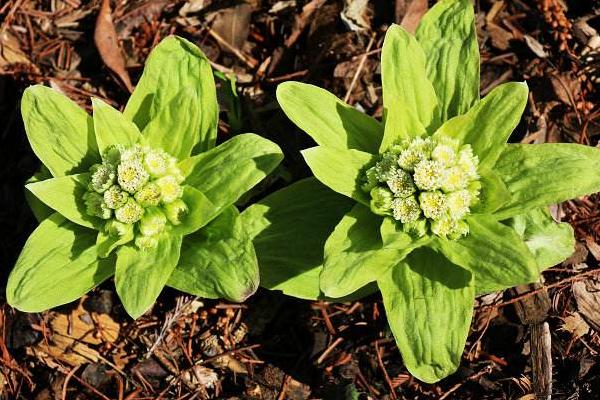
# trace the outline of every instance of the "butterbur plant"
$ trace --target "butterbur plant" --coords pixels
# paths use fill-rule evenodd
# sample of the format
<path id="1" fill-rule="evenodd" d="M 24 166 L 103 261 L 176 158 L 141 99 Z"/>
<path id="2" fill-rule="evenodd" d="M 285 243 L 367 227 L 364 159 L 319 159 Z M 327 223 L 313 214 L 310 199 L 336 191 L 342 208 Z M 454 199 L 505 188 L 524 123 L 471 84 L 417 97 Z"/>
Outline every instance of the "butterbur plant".
<path id="1" fill-rule="evenodd" d="M 576 144 L 506 144 L 522 115 L 528 99 L 527 84 L 511 82 L 497 86 L 484 99 L 479 99 L 479 57 L 472 4 L 467 0 L 441 0 L 423 18 L 414 36 L 395 24 L 387 30 L 381 56 L 381 67 L 384 113 L 382 122 L 363 114 L 319 87 L 295 82 L 280 84 L 276 95 L 287 116 L 319 145 L 301 152 L 314 176 L 275 193 L 243 212 L 255 240 L 264 286 L 303 298 L 326 298 L 359 297 L 377 285 L 382 295 L 388 321 L 408 371 L 424 382 L 434 382 L 457 370 L 471 323 L 475 296 L 538 280 L 541 271 L 565 259 L 573 251 L 574 239 L 570 225 L 554 223 L 545 206 L 600 190 L 600 150 Z"/>
<path id="2" fill-rule="evenodd" d="M 32 86 L 25 91 L 22 101 L 22 113 L 28 137 L 33 150 L 47 169 L 50 176 L 38 175 L 25 188 L 36 197 L 31 203 L 35 211 L 47 206 L 53 211 L 36 213 L 43 219 L 25 245 L 9 278 L 6 293 L 9 304 L 23 311 L 36 312 L 75 300 L 114 274 L 116 289 L 126 311 L 135 319 L 150 308 L 165 285 L 204 297 L 243 301 L 257 289 L 259 276 L 256 257 L 251 240 L 234 204 L 242 195 L 274 169 L 282 159 L 281 151 L 275 144 L 254 134 L 240 134 L 215 147 L 218 117 L 215 86 L 209 62 L 197 47 L 184 39 L 175 36 L 164 39 L 150 54 L 140 81 L 122 113 L 99 99 L 92 99 L 93 118 L 59 92 L 43 86 Z"/>

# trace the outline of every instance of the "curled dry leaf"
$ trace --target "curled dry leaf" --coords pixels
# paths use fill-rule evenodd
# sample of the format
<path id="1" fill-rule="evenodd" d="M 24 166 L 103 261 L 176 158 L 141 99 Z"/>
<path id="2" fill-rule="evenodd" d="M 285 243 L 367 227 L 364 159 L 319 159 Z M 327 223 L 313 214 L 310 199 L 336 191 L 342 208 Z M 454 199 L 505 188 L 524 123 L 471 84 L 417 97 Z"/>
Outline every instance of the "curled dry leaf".
<path id="1" fill-rule="evenodd" d="M 112 19 L 109 0 L 103 0 L 97 19 L 94 34 L 94 40 L 99 53 L 105 65 L 117 75 L 130 93 L 134 90 L 128 73 L 125 67 L 124 59 L 118 41 L 116 30 Z"/>

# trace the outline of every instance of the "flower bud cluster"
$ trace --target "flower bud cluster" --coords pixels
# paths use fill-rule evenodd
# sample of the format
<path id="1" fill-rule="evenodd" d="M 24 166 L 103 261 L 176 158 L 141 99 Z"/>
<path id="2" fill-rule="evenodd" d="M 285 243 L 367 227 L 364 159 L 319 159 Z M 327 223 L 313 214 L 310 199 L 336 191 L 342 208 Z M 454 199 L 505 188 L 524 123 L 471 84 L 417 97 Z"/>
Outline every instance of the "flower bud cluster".
<path id="1" fill-rule="evenodd" d="M 135 145 L 131 147 L 112 146 L 102 155 L 102 163 L 93 165 L 90 169 L 90 179 L 87 190 L 83 197 L 87 215 L 107 220 L 104 231 L 112 236 L 119 237 L 134 232 L 135 242 L 139 248 L 150 248 L 156 245 L 159 234 L 163 232 L 168 225 L 179 225 L 189 212 L 188 207 L 181 198 L 183 194 L 182 184 L 184 177 L 176 165 L 176 159 L 163 151 Z"/>
<path id="2" fill-rule="evenodd" d="M 479 158 L 474 154 L 470 145 L 460 145 L 458 141 L 450 138 L 435 139 L 431 137 L 408 140 L 393 145 L 384 153 L 380 155 L 378 161 L 365 171 L 362 190 L 369 193 L 371 210 L 376 214 L 390 217 L 399 222 L 407 233 L 419 237 L 429 232 L 441 237 L 456 239 L 468 234 L 469 229 L 465 219 L 471 208 L 479 199 L 480 184 L 477 170 Z"/>

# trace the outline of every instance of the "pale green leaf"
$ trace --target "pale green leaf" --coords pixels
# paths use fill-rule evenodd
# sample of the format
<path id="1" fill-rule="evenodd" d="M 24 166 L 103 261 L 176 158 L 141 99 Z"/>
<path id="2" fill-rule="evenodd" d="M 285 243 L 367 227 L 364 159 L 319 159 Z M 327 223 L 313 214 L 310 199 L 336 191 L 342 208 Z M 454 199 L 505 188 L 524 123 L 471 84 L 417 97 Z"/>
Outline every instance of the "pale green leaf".
<path id="1" fill-rule="evenodd" d="M 144 137 L 151 146 L 163 149 L 180 161 L 190 156 L 193 148 L 200 138 L 200 132 L 198 126 L 201 112 L 199 108 L 199 99 L 194 89 L 190 87 L 183 89 L 167 104 L 162 109 L 155 118 L 150 121 L 143 130 Z"/>
<path id="2" fill-rule="evenodd" d="M 71 221 L 85 227 L 97 229 L 102 220 L 98 218 L 90 216 L 86 213 L 86 208 L 83 197 L 86 191 L 89 180 L 89 173 L 81 173 L 83 174 L 72 175 L 49 179 L 38 182 L 26 184 L 26 188 L 41 201 Z"/>
<path id="3" fill-rule="evenodd" d="M 471 145 L 475 154 L 479 156 L 480 168 L 492 169 L 495 163 L 502 152 L 509 137 L 518 124 L 527 102 L 528 94 L 528 89 L 525 83 L 512 82 L 501 85 L 492 90 L 486 97 L 479 102 L 464 115 L 451 119 L 442 125 L 435 135 L 448 135 Z"/>
<path id="4" fill-rule="evenodd" d="M 135 319 L 145 313 L 154 303 L 167 282 L 179 259 L 182 240 L 182 236 L 163 234 L 158 239 L 157 245 L 153 248 L 140 250 L 134 244 L 121 246 L 117 252 L 117 257 L 115 277 L 115 284 L 117 292 L 125 309 L 130 316 Z"/>
<path id="5" fill-rule="evenodd" d="M 422 136 L 426 134 L 426 130 L 422 123 L 419 121 L 416 114 L 412 112 L 410 107 L 403 103 L 401 98 L 393 99 L 397 104 L 392 108 L 396 111 L 386 114 L 384 135 L 380 146 L 379 153 L 383 153 L 391 145 L 404 139 L 409 139 Z"/>
<path id="6" fill-rule="evenodd" d="M 600 191 L 600 150 L 593 147 L 575 144 L 556 143 L 531 145 L 509 144 L 496 164 L 495 170 L 502 178 L 512 195 L 512 201 L 496 212 L 497 219 L 503 219 L 516 215 L 525 213 L 530 209 L 552 204 Z"/>
<path id="7" fill-rule="evenodd" d="M 367 193 L 363 192 L 360 187 L 364 172 L 368 166 L 374 162 L 375 156 L 358 150 L 350 149 L 337 149 L 328 147 L 318 146 L 301 151 L 302 155 L 316 178 L 330 188 L 339 193 L 352 198 L 359 202 L 368 206 L 370 199 Z"/>
<path id="8" fill-rule="evenodd" d="M 51 215 L 55 212 L 54 210 L 43 203 L 28 190 L 25 190 L 25 198 L 29 206 L 38 222 L 42 221 Z M 39 170 L 26 181 L 26 184 L 40 182 L 44 180 L 52 178 L 49 170 L 42 164 Z"/>
<path id="9" fill-rule="evenodd" d="M 9 277 L 6 289 L 7 302 L 12 306 L 24 312 L 39 312 L 74 301 L 111 276 L 114 272 L 114 259 L 98 259 L 95 246 L 97 232 L 77 225 L 56 213 L 43 221 L 29 237 Z"/>
<path id="10" fill-rule="evenodd" d="M 570 224 L 566 223 L 557 223 L 550 215 L 546 207 L 532 210 L 525 214 L 519 215 L 504 222 L 512 227 L 523 240 L 535 258 L 540 272 L 547 268 L 551 267 L 560 263 L 572 255 L 575 247 L 574 231 Z"/>
<path id="11" fill-rule="evenodd" d="M 83 109 L 61 93 L 50 88 L 39 85 L 35 85 L 26 89 L 23 95 L 21 103 L 21 111 L 27 135 L 33 151 L 50 171 L 55 178 L 79 172 L 85 171 L 99 159 L 92 119 Z"/>
<path id="12" fill-rule="evenodd" d="M 384 115 L 386 119 L 391 115 L 402 115 L 411 114 L 426 128 L 437 125 L 437 100 L 435 91 L 426 74 L 426 56 L 417 40 L 400 26 L 392 25 L 387 31 L 384 41 L 381 58 L 381 68 L 384 110 Z"/>
<path id="13" fill-rule="evenodd" d="M 539 276 L 537 264 L 533 255 L 518 234 L 511 228 L 497 221 L 494 217 L 487 215 L 479 215 L 467 219 L 470 231 L 466 237 L 456 240 L 438 239 L 435 244 L 450 261 L 471 271 L 474 275 L 476 290 L 478 294 L 492 292 L 535 281 Z"/>
<path id="14" fill-rule="evenodd" d="M 127 104 L 124 113 L 131 120 L 143 131 L 149 121 L 155 118 L 166 108 L 182 89 L 190 87 L 195 89 L 197 97 L 200 116 L 199 125 L 195 128 L 199 133 L 200 143 L 194 148 L 193 155 L 214 147 L 217 133 L 218 115 L 218 108 L 215 85 L 209 60 L 196 45 L 180 37 L 170 36 L 160 42 L 153 50 L 148 58 L 141 78 Z"/>
<path id="15" fill-rule="evenodd" d="M 324 266 L 320 281 L 320 287 L 324 294 L 332 298 L 337 298 L 349 295 L 368 284 L 374 281 L 389 268 L 396 264 L 412 250 L 410 240 L 403 241 L 397 246 L 383 246 L 380 229 L 383 218 L 372 213 L 369 208 L 357 203 L 341 220 L 327 240 L 324 249 Z"/>
<path id="16" fill-rule="evenodd" d="M 480 171 L 480 181 L 482 186 L 479 195 L 479 202 L 470 210 L 475 214 L 487 214 L 492 213 L 511 201 L 512 195 L 498 174 L 490 170 Z"/>
<path id="17" fill-rule="evenodd" d="M 185 183 L 194 187 L 202 192 L 218 209 L 222 209 L 234 203 L 246 192 L 258 183 L 265 177 L 279 164 L 283 157 L 281 150 L 276 144 L 255 134 L 241 134 L 233 137 L 217 147 L 206 152 L 185 160 L 178 165 L 186 178 Z"/>
<path id="18" fill-rule="evenodd" d="M 251 238 L 246 231 L 238 212 L 234 206 L 229 206 L 215 219 L 209 224 L 184 240 L 179 264 L 169 279 L 168 285 L 185 292 L 205 298 L 224 298 L 231 301 L 242 302 L 252 295 L 257 289 L 259 284 L 259 272 L 257 260 Z"/>
<path id="19" fill-rule="evenodd" d="M 128 243 L 134 240 L 135 235 L 133 230 L 130 231 L 120 236 L 111 235 L 106 232 L 105 229 L 101 229 L 98 233 L 96 244 L 97 249 L 98 257 L 103 258 L 108 257 L 112 251 L 116 249 L 117 247 Z"/>
<path id="20" fill-rule="evenodd" d="M 354 201 L 333 191 L 313 178 L 307 178 L 284 188 L 272 194 L 247 209 L 240 215 L 244 225 L 253 239 L 260 267 L 261 286 L 271 290 L 279 290 L 288 295 L 300 298 L 313 300 L 322 297 L 319 286 L 319 278 L 323 262 L 323 250 L 325 242 L 345 213 L 351 209 Z"/>
<path id="21" fill-rule="evenodd" d="M 377 120 L 357 110 L 343 102 L 331 93 L 316 86 L 297 82 L 286 82 L 279 85 L 277 89 L 277 98 L 281 107 L 289 119 L 310 136 L 320 145 L 337 149 L 355 149 L 371 153 L 377 153 L 383 134 L 383 128 Z"/>
<path id="22" fill-rule="evenodd" d="M 440 0 L 423 17 L 416 31 L 416 37 L 421 45 L 426 56 L 427 75 L 435 89 L 442 121 L 466 113 L 475 103 L 479 99 L 480 61 L 475 26 L 473 5 L 471 0 Z"/>
<path id="23" fill-rule="evenodd" d="M 388 321 L 405 364 L 410 373 L 426 383 L 434 383 L 453 373 L 459 366 L 472 318 L 474 298 L 474 287 L 471 273 L 453 264 L 441 255 L 428 248 L 424 247 L 413 252 L 401 263 L 387 270 L 377 281 L 381 291 Z"/>
<path id="24" fill-rule="evenodd" d="M 179 235 L 187 235 L 193 233 L 207 224 L 218 215 L 218 209 L 202 192 L 190 186 L 186 185 L 184 188 L 182 199 L 188 208 L 189 209 L 189 213 L 182 221 L 179 225 L 172 226 L 172 231 Z"/>
<path id="25" fill-rule="evenodd" d="M 127 146 L 127 147 L 135 145 L 141 138 L 140 132 L 136 125 L 128 119 L 120 112 L 98 98 L 92 98 L 93 112 L 93 116 L 94 128 L 96 139 L 100 153 L 103 154 L 109 147 L 118 145 Z"/>

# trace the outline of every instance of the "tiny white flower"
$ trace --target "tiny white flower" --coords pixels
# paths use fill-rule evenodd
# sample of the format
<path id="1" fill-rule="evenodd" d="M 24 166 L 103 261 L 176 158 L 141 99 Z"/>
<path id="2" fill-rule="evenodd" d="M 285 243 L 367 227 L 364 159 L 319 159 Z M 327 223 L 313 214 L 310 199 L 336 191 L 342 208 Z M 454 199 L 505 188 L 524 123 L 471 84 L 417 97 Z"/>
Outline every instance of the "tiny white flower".
<path id="1" fill-rule="evenodd" d="M 433 219 L 437 219 L 441 217 L 446 211 L 447 207 L 447 201 L 446 197 L 442 192 L 438 191 L 426 191 L 419 194 L 419 200 L 420 206 L 426 218 Z"/>
<path id="2" fill-rule="evenodd" d="M 160 189 L 161 195 L 161 199 L 163 203 L 169 203 L 181 197 L 183 193 L 183 188 L 179 184 L 176 178 L 170 175 L 167 175 L 155 181 Z"/>
<path id="3" fill-rule="evenodd" d="M 143 187 L 145 183 L 149 180 L 150 176 L 143 166 L 141 161 L 137 159 L 130 159 L 121 162 L 118 167 L 117 172 L 118 182 L 124 190 L 132 194 Z"/>
<path id="4" fill-rule="evenodd" d="M 438 189 L 441 187 L 442 175 L 444 169 L 442 164 L 436 161 L 428 160 L 423 160 L 415 166 L 413 179 L 417 187 L 422 190 L 429 191 Z"/>
<path id="5" fill-rule="evenodd" d="M 139 205 L 133 198 L 129 198 L 126 204 L 119 208 L 115 210 L 115 218 L 119 221 L 127 224 L 131 224 L 136 222 L 140 220 L 144 213 L 144 208 Z"/>
<path id="6" fill-rule="evenodd" d="M 102 193 L 112 186 L 115 180 L 116 175 L 114 167 L 112 165 L 105 163 L 101 164 L 97 164 L 93 165 L 90 169 L 91 177 L 89 187 L 98 193 Z"/>
<path id="7" fill-rule="evenodd" d="M 161 191 L 157 184 L 153 182 L 148 182 L 140 189 L 136 192 L 134 196 L 137 202 L 144 207 L 148 207 L 155 206 L 159 205 L 161 198 Z"/>
<path id="8" fill-rule="evenodd" d="M 416 188 L 413 182 L 411 175 L 405 171 L 401 170 L 396 170 L 394 174 L 388 178 L 386 183 L 395 196 L 400 197 L 406 197 L 416 192 Z"/>
<path id="9" fill-rule="evenodd" d="M 455 220 L 459 220 L 468 214 L 470 210 L 471 196 L 468 190 L 460 190 L 447 195 L 447 203 L 448 211 L 451 217 Z"/>
<path id="10" fill-rule="evenodd" d="M 109 208 L 114 209 L 118 208 L 122 206 L 126 203 L 129 196 L 127 192 L 123 191 L 119 185 L 112 185 L 109 189 L 105 191 L 103 195 L 104 201 Z"/>
<path id="11" fill-rule="evenodd" d="M 394 219 L 398 220 L 404 224 L 414 222 L 418 220 L 421 215 L 421 209 L 417 201 L 413 196 L 403 198 L 398 198 L 394 199 L 392 204 L 393 210 L 393 215 Z"/>

